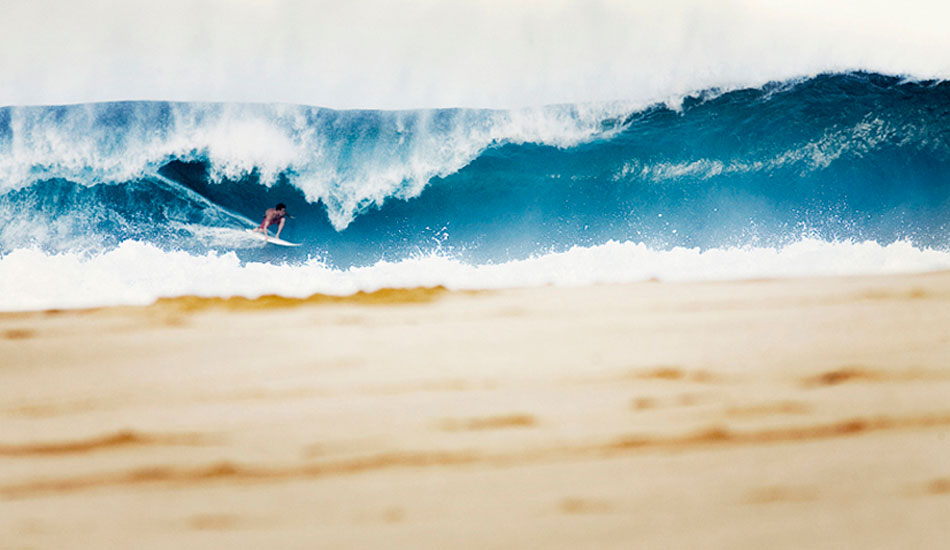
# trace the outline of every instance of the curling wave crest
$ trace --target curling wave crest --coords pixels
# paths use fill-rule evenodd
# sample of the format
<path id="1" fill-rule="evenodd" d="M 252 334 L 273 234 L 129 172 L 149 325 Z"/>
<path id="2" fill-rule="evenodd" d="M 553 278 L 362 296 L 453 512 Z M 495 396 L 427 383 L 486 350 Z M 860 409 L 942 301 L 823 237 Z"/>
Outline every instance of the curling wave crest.
<path id="1" fill-rule="evenodd" d="M 458 171 L 491 145 L 535 143 L 565 148 L 614 133 L 633 106 L 621 103 L 540 107 L 505 111 L 451 109 L 406 111 L 338 111 L 297 105 L 148 102 L 120 102 L 50 107 L 9 107 L 0 109 L 0 192 L 18 189 L 45 179 L 60 178 L 85 185 L 128 182 L 151 176 L 170 160 L 207 162 L 213 181 L 236 180 L 252 175 L 268 187 L 283 176 L 311 202 L 323 201 L 333 226 L 343 230 L 358 213 L 391 197 L 404 199 L 417 196 L 432 177 L 443 177 Z"/>

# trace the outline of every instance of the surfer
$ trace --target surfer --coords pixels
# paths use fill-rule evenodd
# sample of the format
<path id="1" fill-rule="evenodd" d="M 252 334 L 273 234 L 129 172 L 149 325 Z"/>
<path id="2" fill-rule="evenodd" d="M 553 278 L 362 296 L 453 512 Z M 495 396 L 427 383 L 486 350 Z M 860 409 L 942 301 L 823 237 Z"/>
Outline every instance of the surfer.
<path id="1" fill-rule="evenodd" d="M 275 237 L 279 239 L 280 235 L 285 223 L 285 218 L 287 217 L 285 204 L 279 202 L 276 207 L 267 209 L 265 213 L 264 219 L 261 223 L 260 226 L 254 229 L 255 232 L 263 232 L 265 239 L 268 237 L 267 228 L 271 225 L 277 224 L 278 228 Z"/>

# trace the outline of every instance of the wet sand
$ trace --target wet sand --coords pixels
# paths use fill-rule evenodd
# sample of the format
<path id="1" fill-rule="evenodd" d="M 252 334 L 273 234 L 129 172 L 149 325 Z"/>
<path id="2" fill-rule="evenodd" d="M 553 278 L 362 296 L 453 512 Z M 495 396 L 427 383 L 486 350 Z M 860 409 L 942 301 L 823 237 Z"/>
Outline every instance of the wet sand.
<path id="1" fill-rule="evenodd" d="M 565 289 L 547 288 L 491 292 L 385 291 L 346 298 L 170 299 L 148 307 L 0 314 L 0 548 L 436 548 L 864 548 L 946 548 L 950 526 L 950 272 L 923 275 L 688 284 L 650 283 Z"/>

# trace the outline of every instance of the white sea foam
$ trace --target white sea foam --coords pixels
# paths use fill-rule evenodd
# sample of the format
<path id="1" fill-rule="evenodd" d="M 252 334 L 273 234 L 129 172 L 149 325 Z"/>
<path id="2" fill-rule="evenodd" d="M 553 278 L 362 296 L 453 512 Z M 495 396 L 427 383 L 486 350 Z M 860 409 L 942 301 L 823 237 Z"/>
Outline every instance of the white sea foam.
<path id="1" fill-rule="evenodd" d="M 490 289 L 552 285 L 570 286 L 641 281 L 655 278 L 664 281 L 692 281 L 774 277 L 827 276 L 900 273 L 950 269 L 950 252 L 916 248 L 906 241 L 883 245 L 873 242 L 830 242 L 807 238 L 782 248 L 652 249 L 641 243 L 611 242 L 595 247 L 575 247 L 568 251 L 499 264 L 470 265 L 456 259 L 434 255 L 347 269 L 335 269 L 316 259 L 300 265 L 242 264 L 234 253 L 193 255 L 183 252 L 166 252 L 146 243 L 128 241 L 106 253 L 91 257 L 68 253 L 51 255 L 32 249 L 18 249 L 0 258 L 0 310 L 7 311 L 131 304 L 147 304 L 160 297 L 184 295 L 257 297 L 268 293 L 300 298 L 316 293 L 343 295 L 380 289 L 443 285 L 451 289 Z"/>
<path id="2" fill-rule="evenodd" d="M 675 163 L 666 161 L 648 165 L 636 159 L 626 163 L 611 177 L 615 182 L 633 178 L 642 178 L 658 182 L 689 177 L 707 179 L 725 174 L 729 175 L 765 172 L 796 165 L 804 172 L 826 169 L 835 161 L 845 155 L 863 156 L 885 143 L 926 142 L 926 129 L 905 125 L 899 128 L 878 118 L 869 117 L 847 128 L 826 130 L 821 138 L 801 144 L 796 147 L 757 161 L 726 160 L 703 158 Z M 946 147 L 941 143 L 933 143 L 931 147 Z"/>

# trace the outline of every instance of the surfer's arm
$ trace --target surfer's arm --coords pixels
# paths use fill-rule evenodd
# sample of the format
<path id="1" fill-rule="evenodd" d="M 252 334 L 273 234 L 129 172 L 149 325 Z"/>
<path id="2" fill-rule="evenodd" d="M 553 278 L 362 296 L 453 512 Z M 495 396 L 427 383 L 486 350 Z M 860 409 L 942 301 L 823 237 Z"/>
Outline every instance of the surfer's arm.
<path id="1" fill-rule="evenodd" d="M 285 219 L 281 217 L 278 227 L 278 229 L 275 236 L 278 239 L 283 228 L 285 223 Z"/>

